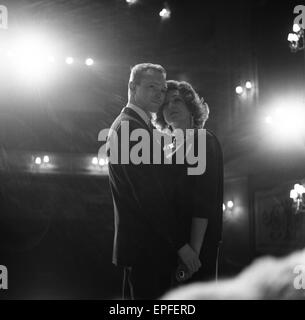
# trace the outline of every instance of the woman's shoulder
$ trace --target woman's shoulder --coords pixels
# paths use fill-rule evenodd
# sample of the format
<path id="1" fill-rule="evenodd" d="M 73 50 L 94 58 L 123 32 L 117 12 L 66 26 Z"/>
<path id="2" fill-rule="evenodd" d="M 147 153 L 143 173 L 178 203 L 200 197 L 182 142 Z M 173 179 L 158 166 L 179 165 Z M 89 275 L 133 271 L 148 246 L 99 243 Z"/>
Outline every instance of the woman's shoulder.
<path id="1" fill-rule="evenodd" d="M 194 129 L 194 135 L 197 140 L 200 133 L 200 130 L 201 130 L 202 134 L 205 134 L 206 138 L 206 140 L 211 142 L 214 141 L 218 144 L 220 144 L 219 141 L 217 137 L 210 129 L 202 128 L 202 129 Z"/>

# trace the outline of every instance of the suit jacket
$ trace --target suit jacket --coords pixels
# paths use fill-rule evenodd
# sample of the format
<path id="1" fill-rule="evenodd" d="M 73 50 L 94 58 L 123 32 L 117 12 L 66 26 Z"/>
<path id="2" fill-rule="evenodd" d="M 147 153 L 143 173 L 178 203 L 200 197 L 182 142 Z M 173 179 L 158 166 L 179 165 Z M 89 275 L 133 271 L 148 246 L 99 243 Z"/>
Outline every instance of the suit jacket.
<path id="1" fill-rule="evenodd" d="M 174 209 L 167 198 L 162 179 L 162 174 L 161 165 L 147 164 L 120 164 L 121 155 L 119 150 L 119 164 L 112 163 L 110 158 L 109 165 L 109 181 L 113 199 L 115 228 L 113 255 L 113 263 L 117 265 L 128 266 L 134 265 L 138 258 L 149 255 L 152 261 L 160 264 L 160 260 L 164 263 L 175 263 L 177 250 L 184 245 L 179 234 L 179 230 L 174 213 Z M 113 123 L 110 131 L 110 135 L 115 132 L 118 136 L 118 150 L 121 149 L 122 140 L 121 135 L 122 121 L 127 121 L 129 125 L 130 134 L 135 129 L 144 129 L 149 132 L 150 142 L 150 163 L 152 163 L 153 153 L 153 139 L 152 130 L 138 114 L 130 108 L 125 107 Z M 131 142 L 129 139 L 129 152 L 137 142 Z"/>

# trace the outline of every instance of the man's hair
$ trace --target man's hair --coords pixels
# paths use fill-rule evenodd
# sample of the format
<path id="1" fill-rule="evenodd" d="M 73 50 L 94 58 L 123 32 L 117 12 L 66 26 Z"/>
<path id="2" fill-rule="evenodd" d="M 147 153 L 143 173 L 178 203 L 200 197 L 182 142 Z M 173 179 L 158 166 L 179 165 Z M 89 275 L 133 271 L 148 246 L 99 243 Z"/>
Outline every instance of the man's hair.
<path id="1" fill-rule="evenodd" d="M 166 72 L 164 68 L 160 65 L 159 64 L 145 63 L 140 63 L 142 64 L 138 64 L 131 68 L 130 79 L 129 77 L 129 82 L 131 82 L 131 81 L 138 85 L 147 72 L 147 71 L 152 70 L 162 73 L 166 79 Z"/>
<path id="2" fill-rule="evenodd" d="M 167 92 L 174 90 L 178 90 L 178 91 L 186 105 L 188 111 L 192 114 L 194 123 L 194 128 L 203 128 L 203 127 L 209 116 L 209 108 L 206 102 L 201 98 L 199 96 L 193 88 L 188 82 L 183 81 L 179 82 L 174 80 L 167 80 Z M 162 130 L 169 128 L 164 118 L 163 112 L 165 105 L 164 103 L 157 112 L 156 117 L 155 124 Z"/>

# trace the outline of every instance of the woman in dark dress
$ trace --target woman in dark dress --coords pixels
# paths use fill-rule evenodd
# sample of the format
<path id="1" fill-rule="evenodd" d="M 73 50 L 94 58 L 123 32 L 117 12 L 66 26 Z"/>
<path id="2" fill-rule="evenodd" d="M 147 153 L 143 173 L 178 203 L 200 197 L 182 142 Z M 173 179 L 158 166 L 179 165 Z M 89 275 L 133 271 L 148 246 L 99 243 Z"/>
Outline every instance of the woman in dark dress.
<path id="1" fill-rule="evenodd" d="M 157 113 L 155 124 L 162 130 L 166 130 L 176 138 L 175 142 L 172 147 L 172 152 L 167 156 L 172 157 L 172 165 L 166 167 L 166 173 L 169 177 L 167 186 L 171 191 L 171 200 L 174 205 L 181 228 L 180 233 L 199 256 L 202 266 L 196 273 L 192 274 L 178 261 L 177 270 L 185 269 L 185 276 L 183 281 L 188 282 L 215 279 L 217 275 L 217 259 L 222 230 L 223 178 L 223 164 L 221 146 L 213 133 L 207 130 L 202 130 L 209 115 L 208 105 L 202 100 L 188 82 L 167 81 L 168 89 L 165 102 Z M 206 157 L 206 168 L 203 174 L 189 175 L 187 169 L 193 166 L 187 163 L 190 146 L 197 157 Z M 183 164 L 175 164 L 178 150 L 183 147 L 185 160 Z M 200 149 L 197 143 L 202 143 L 202 134 L 205 134 L 205 148 L 201 148 L 204 154 L 197 154 Z M 178 139 L 177 132 L 184 132 L 184 139 Z"/>

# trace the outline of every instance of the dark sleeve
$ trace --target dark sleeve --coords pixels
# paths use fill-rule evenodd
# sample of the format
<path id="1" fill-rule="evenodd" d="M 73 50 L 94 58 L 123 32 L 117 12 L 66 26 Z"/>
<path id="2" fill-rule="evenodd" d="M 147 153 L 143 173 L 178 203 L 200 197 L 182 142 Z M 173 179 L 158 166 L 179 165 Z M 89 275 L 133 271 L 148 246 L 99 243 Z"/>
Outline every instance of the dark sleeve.
<path id="1" fill-rule="evenodd" d="M 185 243 L 180 236 L 176 218 L 173 211 L 173 204 L 169 203 L 161 178 L 162 171 L 160 170 L 162 165 L 146 164 L 140 164 L 136 165 L 131 163 L 122 166 L 125 177 L 132 191 L 133 195 L 136 200 L 139 211 L 144 217 L 155 233 L 159 235 L 166 243 L 169 247 L 176 251 L 178 251 Z M 138 142 L 130 142 L 130 150 Z M 129 127 L 132 131 L 132 126 Z M 152 140 L 150 142 L 152 145 Z"/>
<path id="2" fill-rule="evenodd" d="M 213 213 L 214 214 L 218 207 L 220 185 L 221 173 L 223 169 L 222 166 L 222 155 L 219 143 L 215 137 L 207 133 L 206 142 L 206 171 L 201 175 L 193 176 L 194 180 L 193 197 L 193 217 L 204 218 L 209 219 Z"/>

